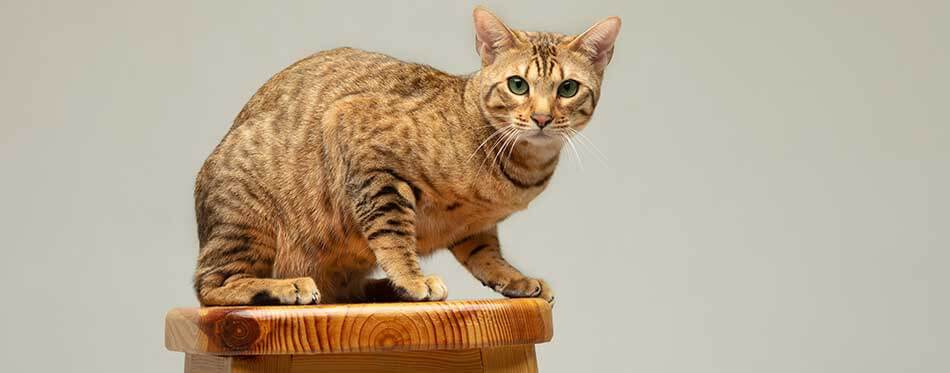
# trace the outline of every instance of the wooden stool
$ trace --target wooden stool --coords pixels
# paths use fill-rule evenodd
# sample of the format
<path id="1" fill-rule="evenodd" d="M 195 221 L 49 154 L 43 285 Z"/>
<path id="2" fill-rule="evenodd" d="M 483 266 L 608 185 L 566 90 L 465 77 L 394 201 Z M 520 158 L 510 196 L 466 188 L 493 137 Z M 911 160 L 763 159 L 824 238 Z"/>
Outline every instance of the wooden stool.
<path id="1" fill-rule="evenodd" d="M 439 302 L 356 304 L 301 306 L 177 308 L 166 314 L 165 343 L 167 349 L 186 353 L 185 373 L 228 372 L 267 372 L 271 373 L 318 372 L 537 372 L 534 344 L 550 341 L 553 335 L 550 305 L 541 299 L 501 299 Z"/>

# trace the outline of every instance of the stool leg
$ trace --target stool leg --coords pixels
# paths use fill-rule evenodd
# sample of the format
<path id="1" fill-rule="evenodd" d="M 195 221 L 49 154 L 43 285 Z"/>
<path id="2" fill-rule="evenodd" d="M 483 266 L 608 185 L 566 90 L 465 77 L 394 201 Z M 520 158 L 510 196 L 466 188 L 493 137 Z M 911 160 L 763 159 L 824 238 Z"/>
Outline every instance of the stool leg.
<path id="1" fill-rule="evenodd" d="M 185 361 L 185 373 L 287 373 L 290 371 L 291 355 L 264 356 L 247 356 L 227 357 L 207 355 L 186 354 Z"/>
<path id="2" fill-rule="evenodd" d="M 462 372 L 509 373 L 538 373 L 534 344 L 469 350 L 378 353 L 362 353 L 315 355 L 284 355 L 240 356 L 228 357 L 209 355 L 185 354 L 185 373 L 290 373 L 291 365 L 295 365 L 294 371 L 307 372 L 343 371 L 348 372 L 442 372 L 448 370 Z"/>
<path id="3" fill-rule="evenodd" d="M 519 345 L 515 346 L 511 346 L 481 349 L 483 371 L 486 373 L 537 373 L 538 371 L 534 345 Z"/>
<path id="4" fill-rule="evenodd" d="M 208 355 L 185 354 L 184 369 L 185 373 L 219 373 L 230 372 L 230 358 Z"/>
<path id="5" fill-rule="evenodd" d="M 478 373 L 483 372 L 481 352 L 478 348 L 465 350 L 447 350 L 392 352 L 348 353 L 313 355 L 292 355 L 292 369 L 294 373 L 443 373 Z"/>
<path id="6" fill-rule="evenodd" d="M 292 355 L 272 355 L 270 356 L 241 356 L 233 357 L 231 363 L 231 368 L 230 373 L 290 373 Z"/>

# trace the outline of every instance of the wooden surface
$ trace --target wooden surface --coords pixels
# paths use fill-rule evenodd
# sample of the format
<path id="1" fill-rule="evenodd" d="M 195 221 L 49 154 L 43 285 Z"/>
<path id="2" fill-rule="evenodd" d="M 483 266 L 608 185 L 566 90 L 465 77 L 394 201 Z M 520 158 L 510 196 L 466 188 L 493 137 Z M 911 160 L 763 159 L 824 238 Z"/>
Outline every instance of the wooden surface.
<path id="1" fill-rule="evenodd" d="M 476 349 L 466 350 L 393 352 L 385 353 L 353 353 L 333 355 L 302 355 L 294 356 L 291 372 L 297 373 L 314 372 L 364 373 L 398 373 L 402 372 L 425 373 L 457 372 L 462 373 L 477 373 L 482 371 L 480 351 Z"/>
<path id="2" fill-rule="evenodd" d="M 534 345 L 521 345 L 519 346 L 513 346 L 484 348 L 481 350 L 483 371 L 497 373 L 529 373 L 538 371 Z"/>
<path id="3" fill-rule="evenodd" d="M 187 373 L 208 373 L 231 372 L 231 358 L 207 355 L 197 355 L 187 354 L 185 358 L 185 366 L 184 371 Z"/>
<path id="4" fill-rule="evenodd" d="M 392 352 L 350 353 L 311 355 L 269 355 L 247 356 L 222 356 L 186 354 L 185 373 L 306 373 L 310 372 L 359 373 L 399 373 L 403 372 L 424 373 L 441 373 L 445 372 L 462 373 L 537 373 L 537 368 L 533 345 L 518 345 L 512 346 L 459 350 Z"/>
<path id="5" fill-rule="evenodd" d="M 435 350 L 463 350 L 516 345 L 530 345 L 549 341 L 553 334 L 550 304 L 538 298 L 463 301 L 302 306 L 185 308 L 173 309 L 166 316 L 166 346 L 169 350 L 197 354 L 236 355 L 306 354 Z"/>

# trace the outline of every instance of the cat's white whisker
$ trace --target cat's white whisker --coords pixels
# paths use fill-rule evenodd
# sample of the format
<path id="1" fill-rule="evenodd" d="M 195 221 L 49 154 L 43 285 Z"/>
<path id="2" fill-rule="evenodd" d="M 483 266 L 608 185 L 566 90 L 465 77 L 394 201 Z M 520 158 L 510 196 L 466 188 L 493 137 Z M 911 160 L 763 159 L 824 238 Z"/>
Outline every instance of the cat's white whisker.
<path id="1" fill-rule="evenodd" d="M 517 146 L 518 140 L 519 142 L 523 133 L 522 131 L 517 131 L 513 134 L 513 138 L 509 147 L 508 153 L 504 160 L 506 163 L 506 167 L 508 165 L 514 150 L 514 148 Z"/>
<path id="2" fill-rule="evenodd" d="M 470 162 L 472 159 L 485 144 L 494 137 L 498 135 L 508 128 L 512 127 L 512 125 L 510 124 L 497 130 L 486 138 L 475 150 L 470 156 L 467 160 L 466 162 Z"/>
<path id="3" fill-rule="evenodd" d="M 500 130 L 499 129 L 500 136 L 496 137 L 491 144 L 486 152 L 486 155 L 481 162 L 476 170 L 476 176 L 473 180 L 478 180 L 478 176 L 480 175 L 482 168 L 487 160 L 496 152 L 496 148 L 501 144 L 506 137 L 511 131 L 516 130 L 511 126 L 507 126 Z M 489 169 L 494 163 L 494 159 L 491 164 L 488 165 Z"/>
<path id="4" fill-rule="evenodd" d="M 511 156 L 513 155 L 513 151 L 517 144 L 520 140 L 523 133 L 519 131 L 519 132 L 515 133 L 514 139 L 506 157 L 505 161 L 506 168 L 510 162 Z"/>
<path id="5" fill-rule="evenodd" d="M 599 149 L 590 138 L 586 136 L 581 132 L 569 127 L 568 128 L 574 135 L 579 135 L 578 139 L 581 146 L 586 145 L 594 150 L 602 164 L 607 165 L 609 162 L 608 158 Z"/>
<path id="6" fill-rule="evenodd" d="M 493 159 L 492 167 L 496 166 L 496 162 L 503 162 L 504 160 L 503 154 L 505 153 L 506 149 L 510 147 L 512 143 L 512 140 L 516 138 L 517 134 L 520 131 L 516 128 L 514 128 L 506 134 L 504 141 L 502 145 Z"/>
<path id="7" fill-rule="evenodd" d="M 517 129 L 513 129 L 507 132 L 504 137 L 502 145 L 498 150 L 498 151 L 495 155 L 492 160 L 491 167 L 494 167 L 499 159 L 503 162 L 503 158 L 498 158 L 504 153 L 506 148 L 509 144 L 512 137 L 513 133 L 517 132 Z"/>
<path id="8" fill-rule="evenodd" d="M 580 158 L 579 152 L 578 151 L 570 137 L 563 133 L 561 133 L 561 135 L 568 143 L 573 150 L 576 159 L 581 170 L 583 170 L 583 164 Z"/>

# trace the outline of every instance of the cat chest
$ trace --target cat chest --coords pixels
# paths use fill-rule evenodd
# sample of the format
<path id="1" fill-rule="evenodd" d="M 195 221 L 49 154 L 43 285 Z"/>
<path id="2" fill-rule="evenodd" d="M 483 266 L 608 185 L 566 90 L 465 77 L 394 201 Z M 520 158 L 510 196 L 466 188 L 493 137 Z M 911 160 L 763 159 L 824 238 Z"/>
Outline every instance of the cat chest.
<path id="1" fill-rule="evenodd" d="M 509 208 L 481 208 L 474 206 L 456 206 L 450 205 L 439 208 L 426 208 L 418 210 L 416 220 L 417 244 L 421 251 L 428 252 L 435 249 L 443 248 L 456 241 L 467 236 L 489 228 L 515 211 Z"/>
<path id="2" fill-rule="evenodd" d="M 490 228 L 517 211 L 523 210 L 540 193 L 542 188 L 531 190 L 518 189 L 488 178 L 485 183 L 498 182 L 493 185 L 482 184 L 479 188 L 448 190 L 443 190 L 438 193 L 425 193 L 420 197 L 421 202 L 416 211 L 417 246 L 422 254 L 427 254 L 433 250 L 446 247 L 450 244 L 468 236 Z"/>

